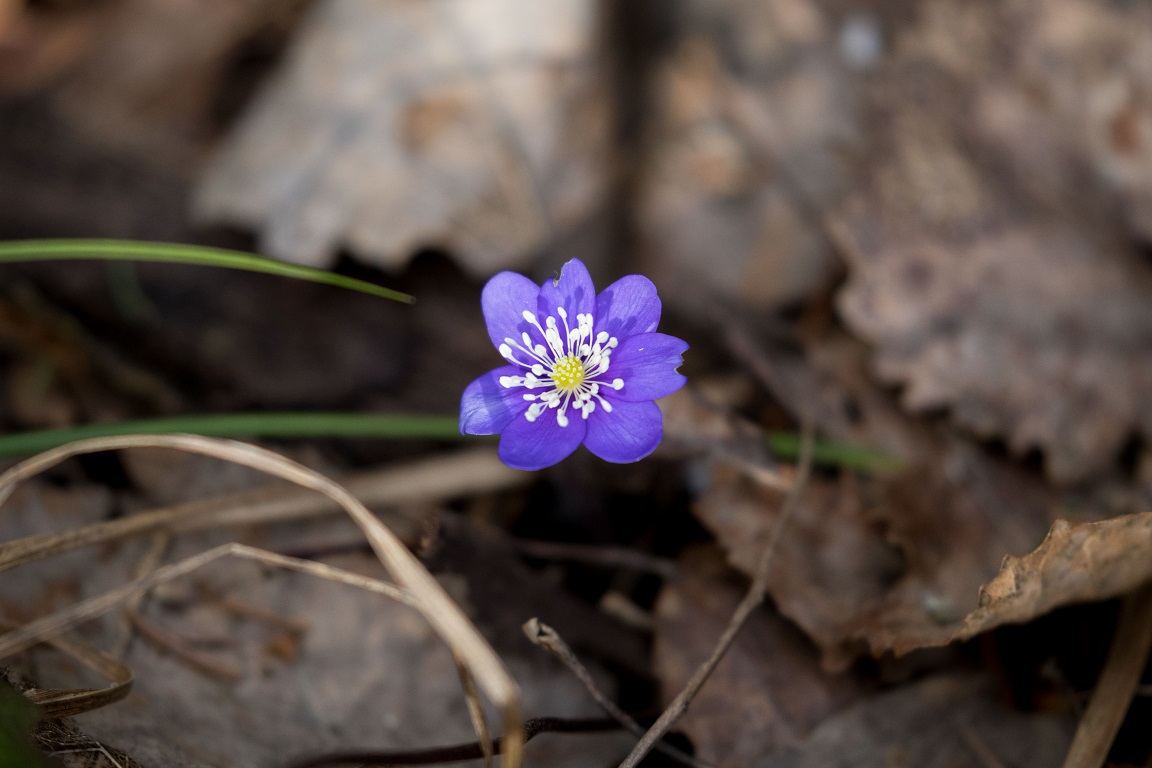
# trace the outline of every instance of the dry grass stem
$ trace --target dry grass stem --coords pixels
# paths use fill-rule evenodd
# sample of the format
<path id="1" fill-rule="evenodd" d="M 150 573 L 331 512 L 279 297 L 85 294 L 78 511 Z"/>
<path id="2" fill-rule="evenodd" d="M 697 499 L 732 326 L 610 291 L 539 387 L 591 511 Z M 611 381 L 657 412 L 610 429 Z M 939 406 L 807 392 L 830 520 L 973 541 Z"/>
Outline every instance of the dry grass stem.
<path id="1" fill-rule="evenodd" d="M 82 547 L 158 531 L 174 533 L 300 519 L 339 513 L 341 509 L 331 498 L 310 493 L 292 487 L 270 486 L 176 505 L 58 533 L 38 535 L 0 544 L 0 571 Z M 531 479 L 529 474 L 512 470 L 501 463 L 491 448 L 471 450 L 353 475 L 340 482 L 348 492 L 369 506 L 411 505 L 439 501 L 470 493 L 482 493 L 522 486 Z"/>
<path id="2" fill-rule="evenodd" d="M 195 650 L 182 638 L 150 621 L 133 608 L 125 609 L 126 616 L 132 627 L 147 640 L 189 666 L 210 677 L 227 682 L 237 682 L 243 677 L 240 670 L 217 661 Z"/>
<path id="3" fill-rule="evenodd" d="M 247 466 L 322 493 L 345 510 L 361 528 L 380 561 L 456 656 L 467 666 L 478 685 L 502 711 L 504 731 L 503 750 L 506 765 L 519 768 L 524 738 L 519 689 L 491 647 L 435 579 L 395 535 L 354 496 L 347 489 L 319 473 L 265 449 L 241 442 L 188 435 L 153 435 L 108 437 L 74 442 L 19 463 L 0 476 L 0 503 L 7 499 L 17 484 L 75 455 L 128 448 L 169 448 L 205 455 Z M 0 657 L 18 651 L 81 621 L 100 614 L 140 592 L 228 554 L 269 554 L 239 545 L 225 545 L 166 567 L 128 585 L 79 603 L 66 610 L 35 621 L 0 638 Z M 440 471 L 435 481 L 442 485 L 447 478 Z"/>
<path id="4" fill-rule="evenodd" d="M 484 768 L 491 768 L 495 752 L 495 748 L 491 733 L 474 680 L 465 664 L 454 654 L 453 659 L 457 669 L 466 701 L 471 722 L 478 737 L 478 741 L 483 755 Z"/>
<path id="5" fill-rule="evenodd" d="M 47 718 L 58 718 L 76 715 L 124 698 L 130 691 L 134 678 L 132 670 L 110 654 L 74 639 L 56 636 L 45 641 L 60 651 L 72 657 L 111 682 L 109 686 L 102 688 L 85 688 L 64 690 L 36 688 L 25 691 L 24 695 L 40 709 L 42 715 Z"/>
<path id="6" fill-rule="evenodd" d="M 785 501 L 758 563 L 754 578 L 745 596 L 738 605 L 729 623 L 710 656 L 696 671 L 686 685 L 621 764 L 620 768 L 634 768 L 687 710 L 689 704 L 704 684 L 721 659 L 752 612 L 761 604 L 767 592 L 771 564 L 781 536 L 801 497 L 810 473 L 814 434 L 810 422 L 804 421 L 802 425 L 802 437 L 798 468 L 795 482 Z"/>
<path id="7" fill-rule="evenodd" d="M 123 610 L 123 620 L 117 629 L 117 635 L 111 643 L 112 653 L 116 658 L 122 658 L 126 655 L 134 630 L 133 614 L 138 615 L 148 593 L 140 593 L 129 600 Z M 154 534 L 152 541 L 133 574 L 133 579 L 141 578 L 160 566 L 171 542 L 171 535 L 163 530 Z"/>
<path id="8" fill-rule="evenodd" d="M 1064 764 L 1064 768 L 1099 768 L 1104 764 L 1111 746 L 1129 708 L 1152 649 L 1152 584 L 1144 586 L 1125 597 L 1110 652 L 1084 714 L 1080 721 Z"/>

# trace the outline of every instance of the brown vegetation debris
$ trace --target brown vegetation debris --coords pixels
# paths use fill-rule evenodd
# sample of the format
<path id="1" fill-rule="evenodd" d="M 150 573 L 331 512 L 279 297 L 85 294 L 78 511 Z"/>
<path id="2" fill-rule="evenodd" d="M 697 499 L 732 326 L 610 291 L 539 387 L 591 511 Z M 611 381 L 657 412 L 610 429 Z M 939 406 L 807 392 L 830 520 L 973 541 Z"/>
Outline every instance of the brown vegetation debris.
<path id="1" fill-rule="evenodd" d="M 323 0 L 313 5 L 282 69 L 226 143 L 199 189 L 199 210 L 204 218 L 258 228 L 265 252 L 293 262 L 329 266 L 344 245 L 371 264 L 401 266 L 421 247 L 447 248 L 470 273 L 481 275 L 528 263 L 531 254 L 554 234 L 587 218 L 604 184 L 597 159 L 606 140 L 603 95 L 590 65 L 595 24 L 591 0 L 504 0 L 479 6 L 470 2 L 427 3 L 422 0 Z"/>
<path id="2" fill-rule="evenodd" d="M 755 612 L 677 726 L 690 737 L 697 757 L 718 766 L 746 766 L 768 751 L 801 743 L 821 721 L 860 697 L 859 685 L 850 677 L 832 676 L 820 670 L 818 654 L 799 632 L 768 608 Z M 655 607 L 654 669 L 667 699 L 681 689 L 709 653 L 726 626 L 741 596 L 735 586 L 708 572 L 718 570 L 699 551 L 682 562 L 683 578 L 665 587 Z"/>
<path id="3" fill-rule="evenodd" d="M 905 385 L 903 403 L 915 411 L 946 407 L 956 422 L 983 437 L 1003 437 L 1016 452 L 1042 449 L 1050 477 L 1059 482 L 1081 481 L 1109 466 L 1133 432 L 1152 436 L 1152 406 L 1146 395 L 1152 384 L 1152 270 L 1133 248 L 1132 238 L 1148 238 L 1147 201 L 1152 185 L 1152 142 L 1148 142 L 1148 61 L 1152 16 L 1142 4 L 1094 4 L 1075 0 L 1007 4 L 938 0 L 920 5 L 914 21 L 897 36 L 892 57 L 865 99 L 872 158 L 859 190 L 832 217 L 834 231 L 851 273 L 839 303 L 848 326 L 876 345 L 875 369 L 883 379 Z"/>
<path id="4" fill-rule="evenodd" d="M 1057 520 L 1040 546 L 1023 557 L 1006 557 L 999 573 L 980 589 L 979 607 L 968 615 L 952 639 L 967 639 L 1002 624 L 1027 622 L 1062 605 L 1108 599 L 1123 594 L 1152 579 L 1152 511 L 1093 522 L 1074 524 L 1064 520 Z"/>
<path id="5" fill-rule="evenodd" d="M 925 768 L 989 768 L 1000 765 L 1021 768 L 1045 768 L 1060 764 L 1070 739 L 1070 725 L 1054 715 L 1014 711 L 996 701 L 994 686 L 981 677 L 936 676 L 891 691 L 858 704 L 822 723 L 803 744 L 773 753 L 752 764 L 755 768 L 880 768 L 897 765 Z"/>
<path id="6" fill-rule="evenodd" d="M 857 141 L 855 82 L 836 50 L 834 25 L 819 4 L 805 0 L 772 0 L 768 2 L 715 2 L 697 0 L 682 4 L 685 33 L 656 64 L 650 121 L 652 138 L 639 199 L 642 234 L 661 257 L 655 269 L 668 276 L 667 283 L 690 292 L 706 291 L 759 306 L 781 305 L 811 294 L 829 279 L 836 263 L 818 215 L 812 211 L 835 203 L 847 182 L 843 146 Z"/>
<path id="7" fill-rule="evenodd" d="M 866 481 L 847 474 L 834 481 L 813 481 L 783 539 L 772 574 L 769 591 L 782 613 L 797 623 L 823 649 L 826 668 L 843 670 L 863 648 L 877 655 L 887 651 L 902 653 L 922 645 L 947 642 L 976 598 L 978 587 L 994 574 L 1005 552 L 1027 551 L 1049 525 L 1050 502 L 1044 490 L 1024 474 L 1006 469 L 977 451 L 958 445 L 939 457 L 941 467 L 923 467 L 896 478 Z M 697 516 L 715 533 L 736 568 L 749 573 L 778 512 L 780 494 L 748 480 L 734 470 L 720 466 L 714 470 L 709 487 L 694 506 Z"/>

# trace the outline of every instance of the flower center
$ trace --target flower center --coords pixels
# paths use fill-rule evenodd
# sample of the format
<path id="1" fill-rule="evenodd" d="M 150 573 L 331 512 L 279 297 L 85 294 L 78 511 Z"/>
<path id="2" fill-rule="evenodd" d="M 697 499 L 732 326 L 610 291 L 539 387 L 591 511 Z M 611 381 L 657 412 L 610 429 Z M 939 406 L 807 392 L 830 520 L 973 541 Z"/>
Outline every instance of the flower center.
<path id="1" fill-rule="evenodd" d="M 584 362 L 578 357 L 574 355 L 569 355 L 557 362 L 553 368 L 551 378 L 556 387 L 563 391 L 572 391 L 577 389 L 585 380 Z"/>
<path id="2" fill-rule="evenodd" d="M 592 314 L 581 313 L 576 316 L 576 327 L 571 327 L 566 310 L 561 307 L 556 309 L 560 319 L 549 316 L 542 325 L 535 314 L 527 310 L 522 313 L 524 319 L 536 329 L 546 343 L 535 342 L 528 332 L 523 332 L 520 341 L 507 337 L 498 349 L 505 359 L 524 370 L 523 375 L 501 377 L 499 381 L 505 389 L 524 388 L 523 399 L 532 403 L 525 412 L 526 419 L 532 423 L 546 411 L 555 409 L 558 426 L 568 426 L 567 410 L 570 406 L 586 420 L 598 405 L 606 412 L 611 412 L 613 406 L 600 393 L 601 387 L 619 390 L 625 385 L 622 379 L 602 379 L 609 369 L 611 353 L 619 341 L 605 332 L 595 333 Z M 544 390 L 539 395 L 531 391 Z"/>

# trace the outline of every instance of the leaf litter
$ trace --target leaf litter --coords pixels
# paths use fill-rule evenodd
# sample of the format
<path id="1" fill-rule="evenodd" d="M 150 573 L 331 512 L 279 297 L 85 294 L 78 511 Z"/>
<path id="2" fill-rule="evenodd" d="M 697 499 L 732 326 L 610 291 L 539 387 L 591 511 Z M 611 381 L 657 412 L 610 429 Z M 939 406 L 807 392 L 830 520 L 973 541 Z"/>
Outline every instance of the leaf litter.
<path id="1" fill-rule="evenodd" d="M 620 165 L 640 183 L 625 190 L 644 262 L 689 342 L 690 391 L 663 404 L 669 444 L 652 459 L 675 468 L 628 477 L 629 493 L 673 477 L 686 488 L 660 489 L 673 521 L 635 539 L 680 563 L 659 575 L 520 564 L 504 535 L 446 515 L 438 533 L 421 518 L 442 503 L 387 493 L 397 475 L 372 471 L 355 493 L 373 493 L 409 548 L 426 550 L 446 588 L 490 638 L 533 700 L 589 703 L 561 670 L 513 649 L 514 628 L 532 612 L 553 620 L 593 670 L 606 661 L 628 699 L 630 675 L 654 675 L 669 700 L 710 652 L 797 475 L 768 452 L 764 430 L 814 423 L 820 436 L 896 456 L 906 473 L 821 469 L 789 522 L 768 583 L 772 605 L 756 612 L 681 723 L 699 758 L 746 765 L 1055 765 L 1067 751 L 1079 689 L 1034 712 L 1007 704 L 995 649 L 1005 629 L 1068 604 L 1119 597 L 1128 607 L 1147 578 L 1148 299 L 1152 286 L 1142 250 L 1149 237 L 1148 9 L 1136 3 L 930 1 L 862 9 L 841 2 L 692 0 L 648 22 L 674 21 L 647 71 L 647 143 Z M 441 248 L 477 281 L 501 267 L 548 263 L 595 214 L 616 170 L 605 172 L 607 102 L 590 4 L 560 3 L 566 14 L 544 34 L 467 20 L 462 3 L 313 3 L 286 60 L 228 138 L 199 191 L 200 213 L 257 230 L 272 253 L 300 260 L 331 260 L 343 246 L 365 261 L 397 268 L 426 246 Z M 274 715 L 328 746 L 468 739 L 470 718 L 453 665 L 405 608 L 295 574 L 226 559 L 190 579 L 155 588 L 133 618 L 107 616 L 81 635 L 130 642 L 138 697 L 81 717 L 161 765 L 198 760 L 205 743 L 146 721 L 149 711 L 198 720 L 236 740 L 235 754 L 282 758 L 252 713 Z M 428 299 L 412 323 L 384 314 L 327 327 L 357 337 L 327 356 L 281 339 L 290 316 L 333 318 L 292 298 L 255 302 L 259 287 L 204 284 L 221 297 L 209 314 L 242 305 L 208 335 L 194 312 L 180 338 L 156 337 L 167 361 L 204 348 L 242 350 L 220 392 L 218 356 L 202 355 L 212 402 L 319 404 L 360 395 L 335 380 L 370 380 L 374 405 L 436 407 L 469 379 L 478 339 L 468 279 L 419 257 L 407 269 Z M 4 608 L 27 617 L 132 579 L 135 567 L 222 541 L 190 520 L 240 525 L 245 542 L 307 554 L 367 575 L 379 572 L 353 545 L 357 532 L 286 491 L 243 491 L 244 478 L 216 478 L 237 492 L 219 499 L 212 472 L 133 457 L 122 462 L 133 484 L 167 507 L 147 521 L 150 539 L 120 539 L 142 500 L 92 485 L 76 470 L 36 490 L 53 525 L 32 519 L 40 533 L 100 524 L 101 546 L 20 567 L 3 578 Z M 106 88 L 82 88 L 115 65 L 120 49 L 98 52 L 53 99 L 64 125 L 95 103 L 109 111 L 75 134 L 183 174 L 203 147 L 213 74 L 276 3 L 249 2 L 201 29 L 214 44 L 187 57 L 179 29 L 202 9 L 186 3 L 170 16 L 124 13 L 134 24 L 105 39 L 166 41 L 184 91 L 135 113 L 157 81 L 108 79 Z M 30 165 L 0 156 L 21 194 L 6 196 L 5 231 L 65 222 L 180 239 L 190 230 L 147 185 L 76 200 Z M 511 481 L 477 466 L 439 478 L 506 526 L 524 506 L 556 513 L 557 539 L 580 528 L 562 514 L 600 507 L 621 475 L 561 467 L 510 500 Z M 142 407 L 113 376 L 79 407 L 59 379 L 43 398 L 32 343 L 11 379 L 16 422 L 54 423 Z M 566 594 L 607 582 L 636 627 L 654 628 L 654 667 L 641 637 Z M 734 570 L 695 561 L 680 539 L 692 513 L 714 537 Z M 55 275 L 52 299 L 69 305 L 100 281 L 81 271 Z M 564 736 L 532 743 L 608 765 L 627 745 L 575 748 Z M 1103 674 L 1098 692 L 1126 708 L 1143 664 L 1137 649 L 1118 688 Z M 34 154 L 60 137 L 14 120 L 12 153 Z M 377 642 L 389 686 L 340 657 L 367 654 L 353 633 Z M 82 664 L 39 649 L 35 669 L 74 685 Z M 631 507 L 606 531 L 604 509 L 576 536 L 612 542 L 637 516 Z M 1080 727 L 1097 730 L 1090 756 L 1100 765 L 1113 738 L 1091 703 Z M 635 267 L 579 251 L 599 278 Z M 375 700 L 389 703 L 412 728 L 364 715 Z M 188 283 L 144 280 L 166 307 Z M 471 59 L 444 47 L 445 31 L 477 43 Z M 94 149 L 68 140 L 72 176 Z M 201 485 L 209 500 L 185 501 L 175 484 Z M 108 342 L 136 364 L 155 353 Z M 67 544 L 52 535 L 37 542 L 39 557 Z M 75 48 L 41 71 L 83 60 Z M 444 336 L 439 354 L 408 354 Z M 230 341 L 235 316 L 251 343 Z M 408 672 L 426 674 L 429 689 L 412 687 Z M 390 173 L 362 174 L 368 157 Z M 281 347 L 297 366 L 272 365 Z M 404 43 L 372 47 L 378 35 Z"/>
<path id="2" fill-rule="evenodd" d="M 434 246 L 451 252 L 475 276 L 528 264 L 529 254 L 558 231 L 576 227 L 589 218 L 605 180 L 595 161 L 605 152 L 604 93 L 592 76 L 593 8 L 586 0 L 505 0 L 481 9 L 471 2 L 406 0 L 323 1 L 313 5 L 280 73 L 231 135 L 200 184 L 197 207 L 202 218 L 256 227 L 269 254 L 298 263 L 329 266 L 344 246 L 369 263 L 395 267 L 404 264 L 417 249 Z"/>

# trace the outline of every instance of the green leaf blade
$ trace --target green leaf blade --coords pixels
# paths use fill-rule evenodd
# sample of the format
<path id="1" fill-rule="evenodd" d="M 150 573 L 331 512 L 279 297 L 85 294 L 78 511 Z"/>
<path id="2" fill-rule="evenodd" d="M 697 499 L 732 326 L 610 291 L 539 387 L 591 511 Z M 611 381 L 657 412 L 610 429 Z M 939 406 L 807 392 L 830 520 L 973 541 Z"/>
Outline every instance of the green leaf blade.
<path id="1" fill-rule="evenodd" d="M 334 286 L 404 303 L 413 303 L 415 299 L 410 295 L 368 282 L 309 267 L 278 261 L 239 251 L 203 246 L 139 241 L 100 239 L 44 239 L 0 242 L 0 264 L 52 260 L 89 260 L 157 262 L 216 267 L 276 275 Z"/>
<path id="2" fill-rule="evenodd" d="M 343 438 L 420 439 L 466 441 L 476 439 L 460 435 L 458 417 L 443 415 L 328 413 L 245 413 L 171 417 L 100 424 L 0 435 L 0 457 L 9 458 L 28 456 L 77 440 L 98 437 L 133 434 L 189 433 L 212 437 L 235 438 Z"/>

